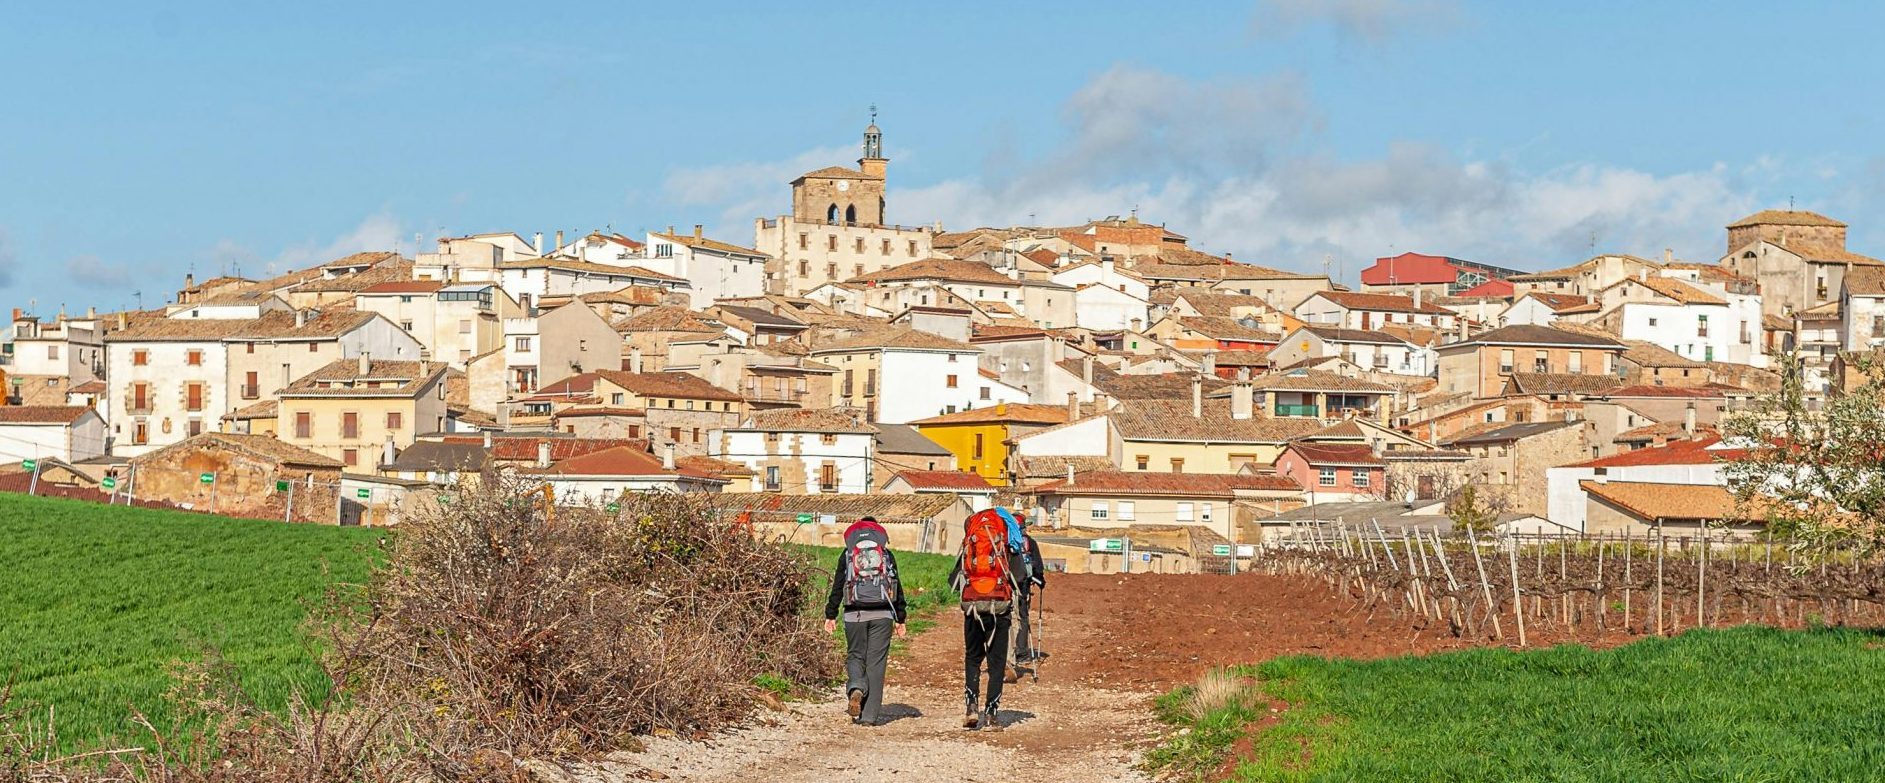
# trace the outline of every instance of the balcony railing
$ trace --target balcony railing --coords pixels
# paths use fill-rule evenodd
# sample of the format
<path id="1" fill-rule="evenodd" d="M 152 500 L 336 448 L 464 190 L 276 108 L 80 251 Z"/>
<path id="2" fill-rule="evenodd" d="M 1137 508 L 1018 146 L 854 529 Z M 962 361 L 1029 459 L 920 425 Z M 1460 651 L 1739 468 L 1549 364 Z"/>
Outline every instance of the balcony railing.
<path id="1" fill-rule="evenodd" d="M 753 402 L 770 403 L 798 403 L 804 401 L 810 392 L 803 390 L 749 389 L 746 394 L 748 400 Z"/>
<path id="2" fill-rule="evenodd" d="M 244 385 L 240 387 L 241 398 L 251 400 L 259 398 L 259 385 Z"/>
<path id="3" fill-rule="evenodd" d="M 1314 404 L 1294 404 L 1276 403 L 1275 408 L 1275 415 L 1285 417 L 1315 417 L 1319 415 L 1318 407 Z"/>

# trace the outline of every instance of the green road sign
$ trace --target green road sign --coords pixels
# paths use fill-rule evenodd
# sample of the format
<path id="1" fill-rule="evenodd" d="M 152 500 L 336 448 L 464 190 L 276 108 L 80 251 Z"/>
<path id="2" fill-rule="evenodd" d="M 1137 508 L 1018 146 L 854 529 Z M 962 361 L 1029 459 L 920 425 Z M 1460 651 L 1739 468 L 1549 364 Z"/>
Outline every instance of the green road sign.
<path id="1" fill-rule="evenodd" d="M 449 505 L 452 501 L 451 496 L 442 494 L 438 496 L 438 502 L 442 505 Z"/>
<path id="2" fill-rule="evenodd" d="M 1113 538 L 1104 538 L 1100 539 L 1094 539 L 1090 541 L 1089 551 L 1103 553 L 1119 553 L 1123 551 L 1124 545 L 1123 539 Z"/>
<path id="3" fill-rule="evenodd" d="M 364 488 L 356 491 L 356 496 L 361 499 L 368 499 L 370 496 L 370 490 Z"/>
<path id="4" fill-rule="evenodd" d="M 814 516 L 809 513 L 799 513 L 795 517 L 796 524 L 802 525 L 811 524 L 814 520 Z"/>
<path id="5" fill-rule="evenodd" d="M 1212 554 L 1215 556 L 1230 556 L 1233 551 L 1232 546 L 1223 544 L 1212 546 Z"/>
<path id="6" fill-rule="evenodd" d="M 108 490 L 115 488 L 117 483 L 116 479 L 112 477 L 106 477 L 101 480 L 101 487 Z"/>
<path id="7" fill-rule="evenodd" d="M 213 484 L 215 480 L 215 474 L 208 472 L 200 474 L 199 479 L 202 484 Z"/>
<path id="8" fill-rule="evenodd" d="M 605 508 L 608 513 L 617 513 L 620 509 L 619 503 L 612 503 L 607 504 Z"/>
<path id="9" fill-rule="evenodd" d="M 23 470 L 30 471 L 36 470 L 37 466 L 37 460 L 28 459 L 22 461 L 21 466 Z"/>
<path id="10" fill-rule="evenodd" d="M 288 491 L 290 486 L 290 482 L 286 480 L 277 480 L 275 483 L 275 490 L 283 492 Z"/>

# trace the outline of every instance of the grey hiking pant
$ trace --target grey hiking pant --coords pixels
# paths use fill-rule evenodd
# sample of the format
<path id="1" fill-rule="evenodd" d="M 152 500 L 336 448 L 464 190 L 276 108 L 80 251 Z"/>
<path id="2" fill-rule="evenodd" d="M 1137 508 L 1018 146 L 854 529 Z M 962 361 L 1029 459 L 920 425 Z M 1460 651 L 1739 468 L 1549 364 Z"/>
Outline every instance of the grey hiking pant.
<path id="1" fill-rule="evenodd" d="M 875 724 L 879 717 L 884 687 L 885 674 L 894 626 L 894 619 L 872 619 L 863 622 L 844 622 L 847 651 L 846 665 L 847 677 L 847 698 L 851 691 L 862 691 L 865 696 L 859 721 Z"/>

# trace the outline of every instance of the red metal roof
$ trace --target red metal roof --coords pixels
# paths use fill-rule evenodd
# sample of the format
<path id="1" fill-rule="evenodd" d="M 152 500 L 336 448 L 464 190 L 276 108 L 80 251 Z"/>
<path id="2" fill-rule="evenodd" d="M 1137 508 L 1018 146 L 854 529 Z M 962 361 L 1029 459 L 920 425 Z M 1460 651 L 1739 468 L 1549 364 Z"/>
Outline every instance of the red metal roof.
<path id="1" fill-rule="evenodd" d="M 1361 283 L 1369 285 L 1454 283 L 1460 271 L 1450 258 L 1409 252 L 1397 256 L 1377 258 L 1375 264 L 1361 271 Z"/>
<path id="2" fill-rule="evenodd" d="M 1460 292 L 1457 296 L 1464 297 L 1509 297 L 1515 293 L 1515 285 L 1507 280 L 1493 279 L 1486 282 Z"/>

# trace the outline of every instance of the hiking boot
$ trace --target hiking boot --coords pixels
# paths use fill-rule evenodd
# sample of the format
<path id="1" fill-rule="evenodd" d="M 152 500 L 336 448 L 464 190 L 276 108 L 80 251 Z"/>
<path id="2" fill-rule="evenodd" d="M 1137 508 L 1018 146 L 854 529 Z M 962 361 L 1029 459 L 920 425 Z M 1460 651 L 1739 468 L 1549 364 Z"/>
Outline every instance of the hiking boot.
<path id="1" fill-rule="evenodd" d="M 980 714 L 980 728 L 985 731 L 998 732 L 1002 731 L 1003 727 L 997 716 L 997 710 L 989 709 Z"/>
<path id="2" fill-rule="evenodd" d="M 966 713 L 962 726 L 966 730 L 977 730 L 980 726 L 980 716 L 972 709 Z"/>
<path id="3" fill-rule="evenodd" d="M 1019 682 L 1022 674 L 1019 666 L 1009 668 L 1004 675 L 1003 680 L 1005 684 L 1015 684 Z"/>
<path id="4" fill-rule="evenodd" d="M 864 692 L 860 690 L 853 689 L 848 692 L 848 700 L 847 713 L 854 721 L 860 717 L 863 706 L 866 696 Z"/>

